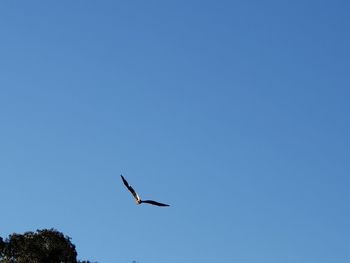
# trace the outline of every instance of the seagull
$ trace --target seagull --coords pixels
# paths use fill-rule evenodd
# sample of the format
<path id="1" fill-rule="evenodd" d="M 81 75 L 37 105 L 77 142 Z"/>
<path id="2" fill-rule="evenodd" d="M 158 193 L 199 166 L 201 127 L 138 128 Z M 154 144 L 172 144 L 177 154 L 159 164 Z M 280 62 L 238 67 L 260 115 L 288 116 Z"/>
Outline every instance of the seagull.
<path id="1" fill-rule="evenodd" d="M 122 180 L 124 184 L 132 194 L 135 199 L 136 203 L 136 204 L 147 203 L 152 205 L 165 207 L 170 205 L 161 203 L 151 200 L 141 200 L 141 199 L 135 191 L 128 183 L 125 178 L 121 175 Z"/>

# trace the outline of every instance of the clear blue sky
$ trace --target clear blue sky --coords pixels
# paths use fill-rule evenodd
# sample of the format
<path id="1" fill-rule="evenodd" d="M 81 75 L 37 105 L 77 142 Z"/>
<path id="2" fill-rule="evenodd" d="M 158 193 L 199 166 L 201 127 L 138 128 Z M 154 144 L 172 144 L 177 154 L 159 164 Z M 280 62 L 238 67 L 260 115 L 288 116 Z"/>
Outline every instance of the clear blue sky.
<path id="1" fill-rule="evenodd" d="M 350 6 L 349 1 L 260 1 L 256 0 L 240 1 L 81 1 L 0 1 L 0 192 L 1 204 L 0 235 L 53 227 L 71 237 L 81 259 L 97 260 L 101 263 L 126 263 L 135 260 L 141 263 L 227 262 L 248 263 L 350 263 L 350 116 Z M 118 177 L 122 172 L 141 196 L 172 204 L 169 208 L 136 205 Z"/>

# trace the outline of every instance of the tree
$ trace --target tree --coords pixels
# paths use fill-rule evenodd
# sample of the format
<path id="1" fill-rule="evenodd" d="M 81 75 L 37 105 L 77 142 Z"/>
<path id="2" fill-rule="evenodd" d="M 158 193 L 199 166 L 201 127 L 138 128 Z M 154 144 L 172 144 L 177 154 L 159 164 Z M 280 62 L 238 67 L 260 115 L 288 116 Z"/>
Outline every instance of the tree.
<path id="1" fill-rule="evenodd" d="M 2 255 L 4 248 L 5 244 L 1 236 L 0 238 L 0 258 L 2 258 L 2 256 L 3 254 Z"/>
<path id="2" fill-rule="evenodd" d="M 0 237 L 0 263 L 79 263 L 77 260 L 77 253 L 75 247 L 71 242 L 69 237 L 64 235 L 56 230 L 52 229 L 49 230 L 46 229 L 42 230 L 37 230 L 37 232 L 27 232 L 23 234 L 11 234 L 5 241 Z"/>

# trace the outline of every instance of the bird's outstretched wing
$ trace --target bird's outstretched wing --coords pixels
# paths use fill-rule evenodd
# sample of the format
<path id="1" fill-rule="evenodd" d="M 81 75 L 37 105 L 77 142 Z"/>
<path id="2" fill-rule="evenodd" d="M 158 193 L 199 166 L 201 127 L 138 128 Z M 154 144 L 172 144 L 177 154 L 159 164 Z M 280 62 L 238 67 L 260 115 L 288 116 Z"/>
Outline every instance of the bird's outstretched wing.
<path id="1" fill-rule="evenodd" d="M 140 197 L 138 195 L 134 189 L 129 185 L 125 178 L 121 175 L 122 180 L 124 184 L 132 194 L 136 200 L 137 201 L 141 201 Z"/>
<path id="2" fill-rule="evenodd" d="M 167 204 L 161 203 L 151 200 L 142 200 L 141 203 L 147 203 L 152 205 L 161 206 L 170 206 Z"/>

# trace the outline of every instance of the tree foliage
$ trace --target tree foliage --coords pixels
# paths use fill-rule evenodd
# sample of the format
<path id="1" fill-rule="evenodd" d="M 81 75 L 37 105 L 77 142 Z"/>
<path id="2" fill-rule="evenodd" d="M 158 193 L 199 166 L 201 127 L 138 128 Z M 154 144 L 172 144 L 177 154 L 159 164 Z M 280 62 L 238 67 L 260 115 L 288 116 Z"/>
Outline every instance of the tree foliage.
<path id="1" fill-rule="evenodd" d="M 0 236 L 0 263 L 80 263 L 77 260 L 77 253 L 74 244 L 71 243 L 70 238 L 53 229 L 48 230 L 44 229 L 45 230 L 38 230 L 35 232 L 27 232 L 23 234 L 17 234 L 15 233 L 11 235 L 4 241 Z"/>

